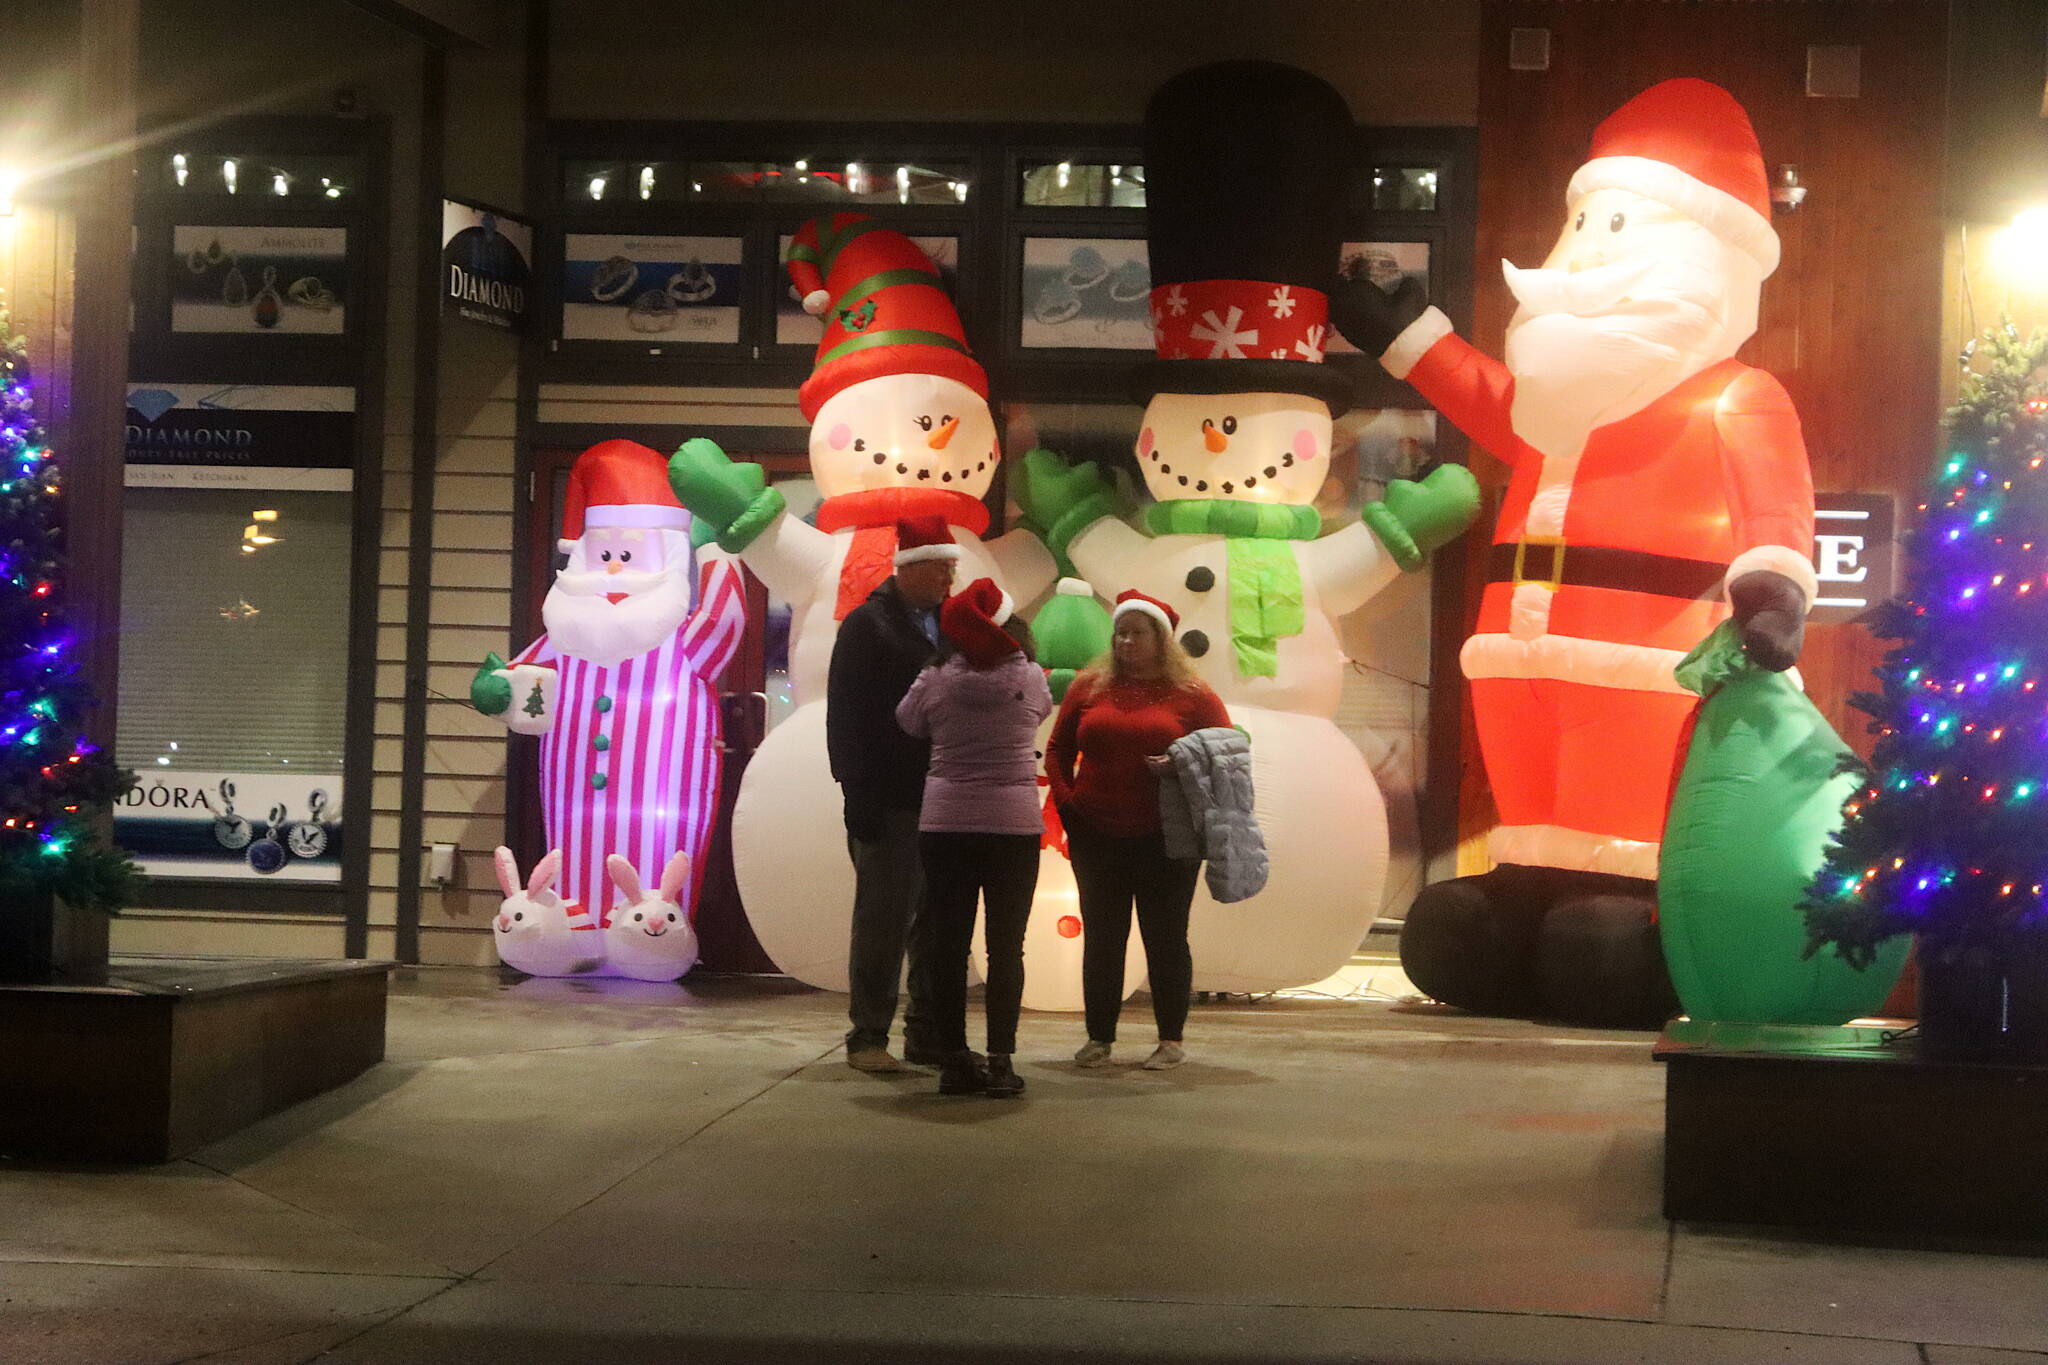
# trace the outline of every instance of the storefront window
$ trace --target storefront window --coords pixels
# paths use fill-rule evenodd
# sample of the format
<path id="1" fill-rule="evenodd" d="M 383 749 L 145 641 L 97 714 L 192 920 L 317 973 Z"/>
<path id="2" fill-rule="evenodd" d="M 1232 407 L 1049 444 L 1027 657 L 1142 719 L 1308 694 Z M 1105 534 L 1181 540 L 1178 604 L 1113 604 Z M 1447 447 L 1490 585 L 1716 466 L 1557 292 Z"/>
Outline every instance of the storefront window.
<path id="1" fill-rule="evenodd" d="M 1418 212 L 1434 212 L 1437 208 L 1440 171 L 1435 167 L 1382 167 L 1375 167 L 1372 173 L 1372 206 L 1377 211 Z"/>
<path id="2" fill-rule="evenodd" d="M 338 881 L 347 695 L 351 495 L 345 491 L 303 491 L 261 486 L 208 487 L 188 479 L 184 486 L 130 487 L 125 498 L 117 758 L 143 781 L 117 813 L 117 836 L 154 876 L 262 877 L 304 881 Z"/>
<path id="3" fill-rule="evenodd" d="M 641 203 L 675 203 L 842 202 L 939 206 L 966 204 L 974 181 L 971 168 L 964 163 L 918 164 L 907 160 L 821 161 L 798 158 L 772 161 L 663 161 L 569 160 L 564 167 L 565 204 L 575 208 Z"/>
<path id="4" fill-rule="evenodd" d="M 1021 174 L 1021 204 L 1025 207 L 1142 208 L 1146 204 L 1144 170 L 1142 165 L 1094 164 L 1060 161 L 1025 164 Z"/>

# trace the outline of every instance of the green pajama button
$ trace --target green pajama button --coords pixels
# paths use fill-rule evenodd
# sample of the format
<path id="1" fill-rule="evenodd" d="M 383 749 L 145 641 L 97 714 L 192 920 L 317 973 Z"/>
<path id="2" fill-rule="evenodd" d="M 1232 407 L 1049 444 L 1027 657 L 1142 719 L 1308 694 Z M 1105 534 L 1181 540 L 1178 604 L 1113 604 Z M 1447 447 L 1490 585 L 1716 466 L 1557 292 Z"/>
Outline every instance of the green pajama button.
<path id="1" fill-rule="evenodd" d="M 607 786 L 608 780 L 605 774 L 601 773 L 597 773 L 592 775 L 590 782 L 591 787 L 596 790 L 602 790 Z"/>
<path id="2" fill-rule="evenodd" d="M 601 752 L 608 750 L 612 744 L 608 735 L 599 734 L 593 738 L 592 744 L 595 749 Z"/>
<path id="3" fill-rule="evenodd" d="M 596 711 L 601 714 L 609 712 L 612 708 L 612 699 L 607 696 L 600 696 L 595 701 L 594 706 Z"/>

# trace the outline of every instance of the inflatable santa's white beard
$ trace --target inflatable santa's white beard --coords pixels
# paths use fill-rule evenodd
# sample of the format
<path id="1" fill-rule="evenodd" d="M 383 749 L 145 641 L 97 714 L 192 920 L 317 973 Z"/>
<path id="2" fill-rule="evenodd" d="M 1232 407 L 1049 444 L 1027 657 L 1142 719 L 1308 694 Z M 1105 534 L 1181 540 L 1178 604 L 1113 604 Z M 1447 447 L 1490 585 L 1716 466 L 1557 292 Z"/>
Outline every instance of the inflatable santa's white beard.
<path id="1" fill-rule="evenodd" d="M 750 924 L 764 951 L 782 972 L 813 987 L 843 992 L 849 989 L 848 960 L 854 880 L 846 851 L 841 790 L 830 775 L 825 738 L 825 704 L 807 703 L 776 727 L 752 758 L 733 816 L 733 852 Z M 1025 939 L 1026 1009 L 1077 1012 L 1083 1006 L 1080 971 L 1084 940 L 1071 867 L 1057 850 L 1041 850 L 1039 882 Z M 1134 927 L 1126 954 L 1125 993 L 1136 991 L 1145 976 L 1142 948 Z M 976 965 L 982 963 L 976 934 Z"/>
<path id="2" fill-rule="evenodd" d="M 660 646 L 680 628 L 689 613 L 692 601 L 691 564 L 686 558 L 655 574 L 561 571 L 543 603 L 543 621 L 551 646 L 560 654 L 608 665 L 642 655 Z M 612 594 L 625 594 L 617 603 L 609 599 Z"/>

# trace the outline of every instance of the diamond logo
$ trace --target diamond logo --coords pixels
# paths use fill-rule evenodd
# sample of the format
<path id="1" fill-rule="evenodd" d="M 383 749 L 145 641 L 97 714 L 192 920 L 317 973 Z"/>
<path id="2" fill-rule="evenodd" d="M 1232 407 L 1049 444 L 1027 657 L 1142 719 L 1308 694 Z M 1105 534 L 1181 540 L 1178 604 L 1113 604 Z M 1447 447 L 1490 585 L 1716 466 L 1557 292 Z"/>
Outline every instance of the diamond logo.
<path id="1" fill-rule="evenodd" d="M 144 417 L 148 421 L 154 423 L 165 413 L 178 406 L 178 399 L 175 393 L 161 389 L 138 389 L 130 392 L 127 398 L 127 406 Z"/>

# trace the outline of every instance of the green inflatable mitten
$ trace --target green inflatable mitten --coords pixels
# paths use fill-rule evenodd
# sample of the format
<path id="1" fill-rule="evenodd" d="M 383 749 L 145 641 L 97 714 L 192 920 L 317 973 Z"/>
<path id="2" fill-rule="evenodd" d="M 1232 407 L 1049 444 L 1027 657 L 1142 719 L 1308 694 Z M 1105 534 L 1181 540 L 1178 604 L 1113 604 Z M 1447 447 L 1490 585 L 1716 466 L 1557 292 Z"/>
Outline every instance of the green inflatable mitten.
<path id="1" fill-rule="evenodd" d="M 1900 937 L 1881 948 L 1872 967 L 1859 971 L 1832 954 L 1809 957 L 1801 900 L 1842 822 L 1844 802 L 1862 785 L 1861 766 L 1789 675 L 1765 670 L 1748 656 L 1734 622 L 1724 622 L 1676 667 L 1677 680 L 1705 698 L 1694 718 L 1660 848 L 1658 895 L 1661 939 L 1670 975 L 1685 1012 L 1695 1020 L 1837 1025 L 1880 1009 L 1903 965 L 1908 942 Z"/>
<path id="2" fill-rule="evenodd" d="M 757 463 L 732 461 L 714 441 L 693 437 L 682 445 L 669 461 L 669 480 L 674 493 L 696 520 L 708 523 L 719 545 L 735 554 L 743 550 L 785 509 L 782 494 L 766 486 L 766 473 Z M 693 527 L 693 544 L 700 544 L 697 531 Z"/>
<path id="3" fill-rule="evenodd" d="M 1075 577 L 1062 577 L 1054 594 L 1039 610 L 1031 625 L 1041 665 L 1048 669 L 1048 683 L 1057 701 L 1062 699 L 1075 674 L 1108 651 L 1112 632 L 1111 615 L 1089 584 Z"/>
<path id="4" fill-rule="evenodd" d="M 508 710 L 512 701 L 511 681 L 498 673 L 508 667 L 507 662 L 494 652 L 487 652 L 486 658 L 473 678 L 470 690 L 470 698 L 475 710 L 486 716 L 500 716 Z"/>
<path id="5" fill-rule="evenodd" d="M 1365 505 L 1360 515 L 1404 572 L 1421 568 L 1435 550 L 1462 534 L 1479 512 L 1480 500 L 1478 482 L 1466 466 L 1444 463 L 1419 481 L 1399 479 L 1389 481 L 1383 500 Z"/>
<path id="6" fill-rule="evenodd" d="M 1074 537 L 1101 518 L 1121 515 L 1129 508 L 1120 501 L 1113 486 L 1093 463 L 1070 465 L 1052 451 L 1040 448 L 1026 453 L 1014 491 L 1020 509 L 1064 568 L 1067 564 L 1066 551 Z"/>

